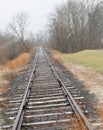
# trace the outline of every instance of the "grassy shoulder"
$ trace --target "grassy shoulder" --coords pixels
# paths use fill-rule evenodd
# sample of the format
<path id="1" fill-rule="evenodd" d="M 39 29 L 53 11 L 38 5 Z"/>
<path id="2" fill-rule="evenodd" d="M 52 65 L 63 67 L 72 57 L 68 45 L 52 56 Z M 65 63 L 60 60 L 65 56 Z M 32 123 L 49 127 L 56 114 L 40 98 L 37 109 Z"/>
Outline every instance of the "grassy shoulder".
<path id="1" fill-rule="evenodd" d="M 78 64 L 88 67 L 92 68 L 93 70 L 102 74 L 103 74 L 103 50 L 85 50 L 80 52 L 69 54 L 60 54 L 60 56 L 64 62 L 68 63 L 72 62 L 70 63 Z"/>
<path id="2" fill-rule="evenodd" d="M 56 61 L 60 62 L 63 66 L 83 83 L 88 91 L 90 93 L 94 94 L 98 100 L 98 102 L 94 103 L 94 108 L 97 109 L 100 114 L 102 120 L 103 122 L 103 74 L 103 50 L 87 50 L 72 54 L 61 54 L 61 53 L 57 51 L 53 51 L 53 55 Z M 97 73 L 98 72 L 100 73 Z"/>

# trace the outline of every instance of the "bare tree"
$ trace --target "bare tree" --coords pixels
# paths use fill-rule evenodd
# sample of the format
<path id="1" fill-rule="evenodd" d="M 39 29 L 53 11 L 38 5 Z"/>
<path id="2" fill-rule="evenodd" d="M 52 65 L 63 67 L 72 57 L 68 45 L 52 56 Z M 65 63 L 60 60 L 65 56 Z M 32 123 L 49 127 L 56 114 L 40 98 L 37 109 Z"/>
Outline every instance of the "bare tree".
<path id="1" fill-rule="evenodd" d="M 57 7 L 56 8 L 54 14 L 50 15 L 49 22 L 49 30 L 50 42 L 54 48 L 59 50 L 62 52 L 72 52 L 79 51 L 81 50 L 90 48 L 94 49 L 100 47 L 101 47 L 100 40 L 102 39 L 103 35 L 103 30 L 102 32 L 103 24 L 103 2 L 102 2 L 99 0 L 88 0 L 80 1 L 72 0 L 68 0 L 67 2 Z"/>
<path id="2" fill-rule="evenodd" d="M 20 13 L 13 17 L 13 18 L 10 24 L 9 25 L 9 30 L 11 34 L 18 38 L 21 43 L 22 43 L 25 50 L 27 51 L 27 48 L 25 42 L 25 37 L 27 33 L 27 31 L 28 19 L 27 14 L 26 14 L 22 12 L 23 13 Z"/>

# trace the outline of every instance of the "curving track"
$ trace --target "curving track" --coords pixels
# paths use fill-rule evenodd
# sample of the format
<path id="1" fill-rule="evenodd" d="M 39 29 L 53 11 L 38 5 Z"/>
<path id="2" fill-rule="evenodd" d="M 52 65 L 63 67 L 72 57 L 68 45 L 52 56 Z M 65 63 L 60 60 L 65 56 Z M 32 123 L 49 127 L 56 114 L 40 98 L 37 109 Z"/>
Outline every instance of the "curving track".
<path id="1" fill-rule="evenodd" d="M 10 103 L 10 107 L 7 113 L 14 124 L 10 124 L 3 127 L 3 129 L 22 130 L 93 130 L 92 126 L 90 124 L 80 108 L 75 101 L 80 102 L 80 101 L 83 97 L 82 98 L 79 94 L 77 95 L 76 96 L 77 90 L 70 84 L 65 85 L 65 84 L 59 76 L 51 63 L 47 54 L 44 50 L 40 49 L 38 49 L 37 54 L 36 52 L 34 67 L 30 77 L 30 79 L 26 89 L 25 94 L 21 94 L 17 93 L 15 96 L 15 98 L 9 101 Z"/>

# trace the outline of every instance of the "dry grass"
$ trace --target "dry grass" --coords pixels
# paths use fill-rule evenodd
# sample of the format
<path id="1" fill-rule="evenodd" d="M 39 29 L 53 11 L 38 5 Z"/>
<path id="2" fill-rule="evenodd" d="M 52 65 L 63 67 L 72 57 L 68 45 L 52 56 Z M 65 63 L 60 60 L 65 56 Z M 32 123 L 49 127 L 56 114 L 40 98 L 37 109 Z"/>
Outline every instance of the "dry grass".
<path id="1" fill-rule="evenodd" d="M 11 61 L 8 62 L 6 66 L 10 69 L 14 69 L 26 67 L 24 66 L 29 62 L 30 58 L 30 54 L 26 53 L 24 53 L 22 54 L 15 59 Z"/>
<path id="2" fill-rule="evenodd" d="M 8 107 L 7 103 L 7 99 L 6 99 L 3 97 L 1 96 L 4 94 L 9 93 L 10 90 L 11 92 L 10 83 L 15 77 L 18 73 L 20 71 L 25 68 L 30 59 L 30 54 L 28 53 L 24 53 L 20 55 L 15 59 L 11 61 L 7 61 L 9 62 L 3 66 L 0 66 L 0 97 L 1 95 L 0 99 L 1 105 L 2 108 L 6 108 Z"/>
<path id="3" fill-rule="evenodd" d="M 54 57 L 56 61 L 62 62 L 61 55 L 62 54 L 58 51 L 54 50 L 51 52 L 53 53 L 53 57 Z"/>
<path id="4" fill-rule="evenodd" d="M 28 53 L 24 53 L 20 55 L 15 59 L 11 61 L 7 61 L 9 62 L 3 66 L 0 66 L 0 95 L 7 93 L 10 91 L 9 83 L 13 80 L 20 70 L 24 69 L 29 61 L 30 59 L 30 54 Z"/>

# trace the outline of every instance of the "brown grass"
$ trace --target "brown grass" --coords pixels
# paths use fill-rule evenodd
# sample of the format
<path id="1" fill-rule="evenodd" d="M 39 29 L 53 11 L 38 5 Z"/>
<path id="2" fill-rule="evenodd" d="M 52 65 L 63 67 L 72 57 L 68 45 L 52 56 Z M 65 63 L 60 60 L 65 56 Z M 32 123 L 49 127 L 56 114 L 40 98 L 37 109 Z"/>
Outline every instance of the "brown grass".
<path id="1" fill-rule="evenodd" d="M 30 54 L 28 53 L 24 53 L 20 55 L 15 59 L 11 61 L 7 61 L 9 62 L 3 66 L 0 66 L 0 95 L 7 93 L 10 91 L 9 83 L 13 80 L 20 70 L 24 69 L 29 61 L 30 59 Z"/>
<path id="2" fill-rule="evenodd" d="M 7 65 L 8 68 L 10 69 L 14 69 L 22 67 L 26 67 L 24 66 L 29 62 L 30 58 L 30 54 L 26 53 L 24 53 L 20 55 L 15 59 L 13 60 L 8 62 Z"/>
<path id="3" fill-rule="evenodd" d="M 61 53 L 59 51 L 53 50 L 52 52 L 53 54 L 54 59 L 55 57 L 55 61 L 63 62 L 61 58 Z"/>

